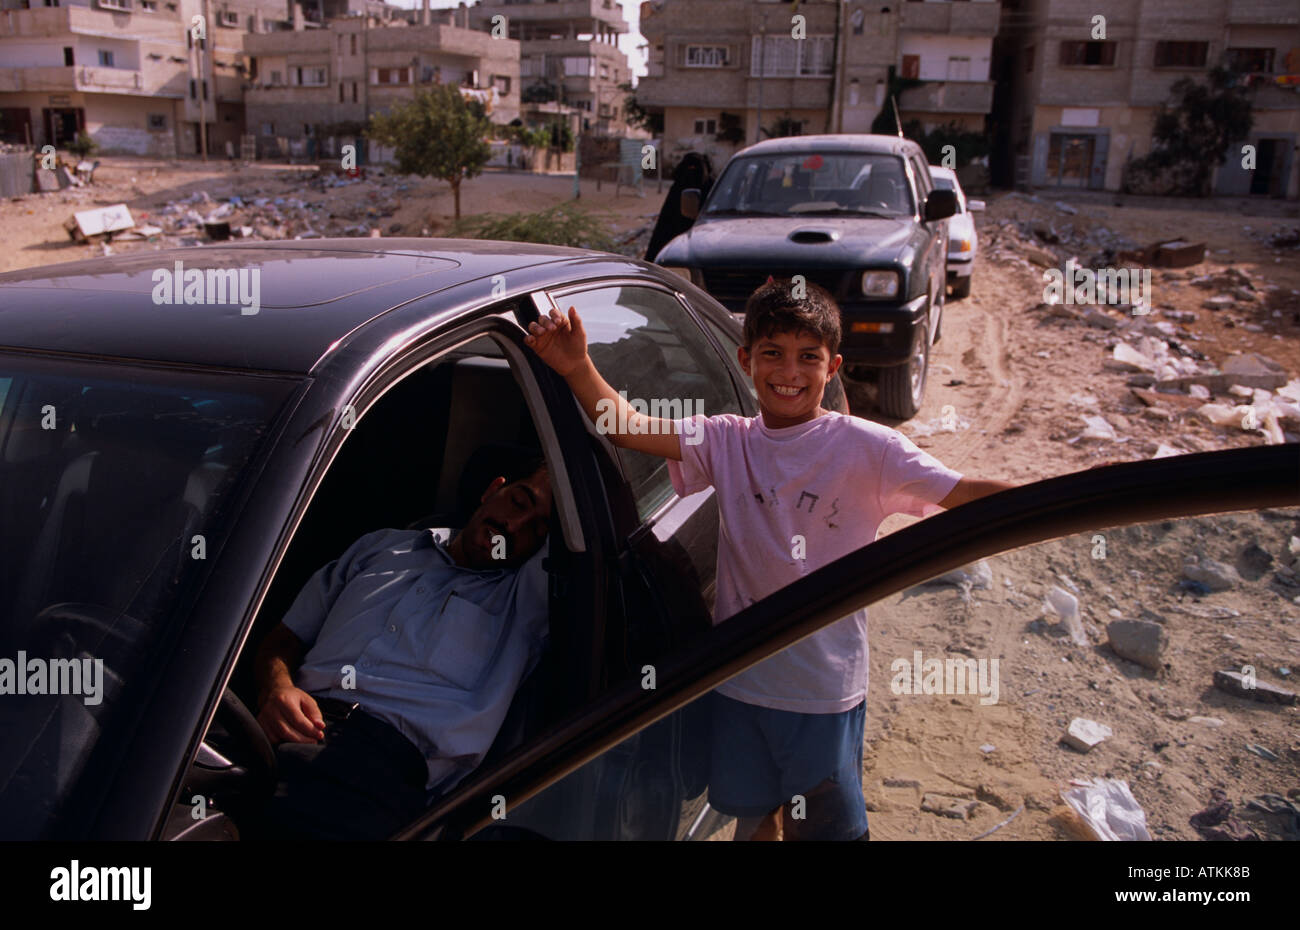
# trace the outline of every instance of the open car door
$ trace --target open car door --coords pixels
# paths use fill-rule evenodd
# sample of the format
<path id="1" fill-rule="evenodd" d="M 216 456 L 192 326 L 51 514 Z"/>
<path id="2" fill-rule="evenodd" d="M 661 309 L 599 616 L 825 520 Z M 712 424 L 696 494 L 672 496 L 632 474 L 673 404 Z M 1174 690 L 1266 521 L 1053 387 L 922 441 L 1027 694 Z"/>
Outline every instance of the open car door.
<path id="1" fill-rule="evenodd" d="M 1116 578 L 1142 576 L 1147 599 L 1200 596 L 1214 587 L 1187 577 L 1181 569 L 1184 552 L 1212 552 L 1214 540 L 1254 539 L 1239 548 L 1239 596 L 1260 598 L 1261 608 L 1300 616 L 1300 583 L 1285 544 L 1289 536 L 1300 536 L 1300 445 L 1290 444 L 1193 454 L 1089 469 L 1006 490 L 916 523 L 849 554 L 773 594 L 672 652 L 653 671 L 653 688 L 644 679 L 625 682 L 465 782 L 397 836 L 403 839 L 460 839 L 480 835 L 504 838 L 566 838 L 566 822 L 589 816 L 603 802 L 602 816 L 621 820 L 623 835 L 639 838 L 695 838 L 722 825 L 720 818 L 710 816 L 701 793 L 680 810 L 662 811 L 663 779 L 676 769 L 665 760 L 629 759 L 617 784 L 597 785 L 595 795 L 570 793 L 581 810 L 539 813 L 548 795 L 597 757 L 625 750 L 639 731 L 701 698 L 726 679 L 859 608 L 876 604 L 970 563 L 1043 545 L 1063 546 L 1077 536 L 1079 575 L 1090 562 L 1107 565 Z M 1161 564 L 1176 555 L 1180 568 L 1162 580 Z M 1040 620 L 1037 612 L 1016 628 L 1017 640 Z M 1177 541 L 1183 526 L 1182 544 L 1158 557 L 1162 539 Z M 1128 662 L 1094 647 L 1087 654 L 1109 662 Z M 984 597 L 1002 596 L 1003 578 Z M 1103 558 L 1097 559 L 1098 537 L 1102 539 Z M 882 687 L 878 671 L 872 694 Z M 1266 565 L 1255 549 L 1273 559 Z M 879 634 L 872 619 L 873 644 Z"/>

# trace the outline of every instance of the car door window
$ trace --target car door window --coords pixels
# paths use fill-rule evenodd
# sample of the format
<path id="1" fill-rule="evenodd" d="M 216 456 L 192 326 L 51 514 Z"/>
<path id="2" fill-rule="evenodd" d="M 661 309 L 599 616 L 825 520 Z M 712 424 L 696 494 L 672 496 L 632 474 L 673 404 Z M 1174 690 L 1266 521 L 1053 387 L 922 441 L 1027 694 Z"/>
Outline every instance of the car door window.
<path id="1" fill-rule="evenodd" d="M 628 401 L 651 415 L 673 419 L 699 414 L 743 413 L 726 368 L 703 332 L 671 293 L 646 286 L 618 285 L 556 294 L 555 301 L 564 310 L 576 306 L 587 332 L 589 354 L 597 369 L 616 391 L 626 392 Z M 632 490 L 640 519 L 645 519 L 674 494 L 665 460 L 626 449 L 616 449 L 620 464 Z"/>
<path id="2" fill-rule="evenodd" d="M 1065 785 L 1069 803 L 1088 807 L 1080 767 L 1120 780 L 1143 815 L 1147 839 L 1294 839 L 1295 805 L 1279 789 L 1294 739 L 1289 717 L 1275 695 L 1293 690 L 1297 652 L 1288 632 L 1300 618 L 1300 563 L 1291 539 L 1300 536 L 1300 507 L 1216 514 L 1105 528 L 1000 552 L 875 601 L 870 607 L 870 674 L 863 755 L 859 769 L 872 838 L 969 840 L 998 827 L 995 840 L 1065 840 L 1075 838 L 1053 816 Z M 709 806 L 711 691 L 625 740 L 517 807 L 485 831 L 524 831 L 554 839 L 732 839 L 736 820 Z M 1231 819 L 1204 813 L 1224 801 L 1231 802 Z"/>

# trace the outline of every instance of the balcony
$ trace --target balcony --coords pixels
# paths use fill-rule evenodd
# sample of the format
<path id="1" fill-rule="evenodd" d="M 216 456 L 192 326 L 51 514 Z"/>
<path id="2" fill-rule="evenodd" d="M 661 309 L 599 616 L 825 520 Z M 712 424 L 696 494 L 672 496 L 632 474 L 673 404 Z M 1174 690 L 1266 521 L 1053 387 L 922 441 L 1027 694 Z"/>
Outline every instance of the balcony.
<path id="1" fill-rule="evenodd" d="M 908 89 L 901 94 L 898 101 L 899 109 L 911 112 L 985 114 L 991 112 L 994 82 L 964 82 L 946 81 L 942 82 L 929 82 L 919 87 Z"/>
<path id="2" fill-rule="evenodd" d="M 558 2 L 544 2 L 540 0 L 524 3 L 505 3 L 498 0 L 484 0 L 476 11 L 481 15 L 490 16 L 500 14 L 515 22 L 562 22 L 574 20 L 597 20 L 617 32 L 627 32 L 629 28 L 619 4 L 611 0 L 562 0 Z"/>
<path id="3" fill-rule="evenodd" d="M 997 34 L 1000 18 L 1000 2 L 917 2 L 913 0 L 907 0 L 901 4 L 900 29 L 909 32 L 946 34 L 962 36 L 993 36 Z"/>
<path id="4" fill-rule="evenodd" d="M 183 34 L 181 24 L 174 15 L 119 12 L 77 6 L 28 9 L 0 10 L 0 37 L 17 36 L 31 39 L 68 36 L 74 34 L 122 38 L 128 40 L 174 38 Z"/>
<path id="5" fill-rule="evenodd" d="M 1229 25 L 1240 25 L 1293 26 L 1300 22 L 1300 15 L 1293 0 L 1232 0 L 1227 5 L 1227 21 Z"/>
<path id="6" fill-rule="evenodd" d="M 82 66 L 59 66 L 53 67 L 0 68 L 0 92 L 69 92 L 76 91 L 108 93 L 145 94 L 145 86 L 141 72 L 136 70 Z"/>

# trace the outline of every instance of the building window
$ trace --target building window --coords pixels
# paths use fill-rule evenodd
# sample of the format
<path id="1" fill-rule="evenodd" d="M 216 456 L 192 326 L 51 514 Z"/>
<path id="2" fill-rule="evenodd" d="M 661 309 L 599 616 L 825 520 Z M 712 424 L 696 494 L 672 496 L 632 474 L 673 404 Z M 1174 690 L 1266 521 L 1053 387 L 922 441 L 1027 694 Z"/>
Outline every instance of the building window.
<path id="1" fill-rule="evenodd" d="M 600 69 L 600 75 L 601 79 L 608 79 L 610 75 L 609 74 L 609 68 L 607 64 L 601 62 Z"/>
<path id="2" fill-rule="evenodd" d="M 304 124 L 304 136 L 312 136 L 312 124 Z"/>
<path id="3" fill-rule="evenodd" d="M 165 114 L 148 114 L 148 128 L 152 131 L 165 131 L 167 127 Z"/>
<path id="4" fill-rule="evenodd" d="M 405 67 L 401 68 L 377 68 L 372 70 L 372 83 L 382 85 L 405 85 L 410 83 L 410 68 Z"/>
<path id="5" fill-rule="evenodd" d="M 100 67 L 112 68 L 115 67 L 114 62 L 114 53 L 110 50 L 98 49 L 98 62 Z"/>
<path id="6" fill-rule="evenodd" d="M 581 56 L 563 57 L 564 76 L 569 77 L 595 77 L 595 58 Z"/>
<path id="7" fill-rule="evenodd" d="M 905 79 L 919 79 L 920 60 L 920 56 L 916 54 L 904 54 L 902 61 L 901 77 Z"/>
<path id="8" fill-rule="evenodd" d="M 98 0 L 98 7 L 105 9 L 127 11 L 131 10 L 131 0 Z"/>
<path id="9" fill-rule="evenodd" d="M 1030 45 L 1025 50 L 1025 72 L 1028 73 L 1033 71 L 1034 65 L 1035 46 Z"/>
<path id="10" fill-rule="evenodd" d="M 152 12 L 157 12 L 158 6 L 156 0 L 141 0 L 141 7 L 143 11 Z"/>
<path id="11" fill-rule="evenodd" d="M 275 136 L 275 124 L 272 122 L 265 122 L 261 124 L 262 135 L 267 136 Z"/>
<path id="12" fill-rule="evenodd" d="M 189 79 L 189 95 L 191 99 L 197 99 L 197 83 L 195 79 Z"/>
<path id="13" fill-rule="evenodd" d="M 535 70 L 535 61 L 531 58 L 524 57 L 520 59 L 520 72 L 521 78 L 526 77 L 534 76 Z"/>
<path id="14" fill-rule="evenodd" d="M 1244 74 L 1253 73 L 1272 73 L 1274 69 L 1274 48 L 1228 48 L 1225 53 L 1225 66 L 1231 71 Z"/>
<path id="15" fill-rule="evenodd" d="M 716 135 L 717 129 L 717 120 L 713 118 L 696 118 L 694 122 L 694 135 L 699 136 L 711 136 Z"/>
<path id="16" fill-rule="evenodd" d="M 350 36 L 350 54 L 354 56 L 357 54 L 357 37 L 355 33 Z"/>
<path id="17" fill-rule="evenodd" d="M 685 49 L 684 67 L 710 68 L 721 68 L 730 65 L 729 47 L 723 46 L 687 45 Z"/>
<path id="18" fill-rule="evenodd" d="M 1155 45 L 1154 68 L 1200 68 L 1205 66 L 1208 50 L 1208 43 L 1203 41 L 1157 41 Z"/>
<path id="19" fill-rule="evenodd" d="M 1113 66 L 1115 61 L 1115 51 L 1117 43 L 1113 41 L 1061 41 L 1060 46 L 1060 56 L 1059 65 L 1064 66 Z"/>
<path id="20" fill-rule="evenodd" d="M 947 80 L 952 81 L 968 81 L 970 78 L 970 58 L 962 56 L 953 56 L 948 58 L 947 76 Z"/>
<path id="21" fill-rule="evenodd" d="M 345 88 L 343 82 L 340 82 L 338 86 L 338 102 L 341 103 L 345 102 Z"/>
<path id="22" fill-rule="evenodd" d="M 237 28 L 239 23 L 238 11 L 224 10 L 219 12 L 218 17 L 218 22 L 220 26 L 228 28 Z"/>
<path id="23" fill-rule="evenodd" d="M 751 77 L 758 77 L 761 66 L 763 76 L 829 76 L 832 72 L 832 63 L 834 47 L 833 39 L 828 36 L 810 36 L 801 40 L 783 36 L 768 36 L 760 48 L 760 37 L 752 37 L 751 52 Z"/>
<path id="24" fill-rule="evenodd" d="M 323 67 L 297 67 L 291 70 L 291 74 L 295 79 L 295 83 L 299 86 L 327 86 L 327 69 Z"/>
<path id="25" fill-rule="evenodd" d="M 865 14 L 863 10 L 859 8 L 851 15 L 850 20 L 853 35 L 863 35 L 864 31 Z"/>
<path id="26" fill-rule="evenodd" d="M 500 95 L 507 95 L 510 93 L 511 83 L 509 76 L 494 75 L 492 78 L 492 85 Z"/>
<path id="27" fill-rule="evenodd" d="M 72 66 L 75 64 L 74 51 L 73 47 L 63 47 L 64 66 Z"/>
<path id="28" fill-rule="evenodd" d="M 272 70 L 270 73 L 269 84 L 273 86 L 281 85 L 283 82 L 282 72 L 277 70 Z"/>
<path id="29" fill-rule="evenodd" d="M 351 89 L 351 100 L 354 104 L 358 102 L 358 86 L 357 82 L 352 82 Z"/>
<path id="30" fill-rule="evenodd" d="M 209 91 L 208 82 L 205 78 L 202 82 L 202 96 L 205 101 L 209 99 Z"/>

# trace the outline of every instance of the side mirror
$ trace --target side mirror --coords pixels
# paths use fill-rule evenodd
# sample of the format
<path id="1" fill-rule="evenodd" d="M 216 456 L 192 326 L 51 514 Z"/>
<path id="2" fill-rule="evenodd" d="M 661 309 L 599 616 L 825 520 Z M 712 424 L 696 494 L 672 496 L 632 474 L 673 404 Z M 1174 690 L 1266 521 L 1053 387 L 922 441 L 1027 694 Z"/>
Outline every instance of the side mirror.
<path id="1" fill-rule="evenodd" d="M 949 218 L 957 212 L 957 202 L 955 192 L 951 190 L 935 189 L 927 197 L 924 208 L 924 220 L 928 222 Z"/>
<path id="2" fill-rule="evenodd" d="M 701 204 L 701 190 L 693 188 L 689 188 L 682 191 L 679 202 L 679 211 L 684 218 L 693 220 L 698 217 Z"/>
<path id="3" fill-rule="evenodd" d="M 980 200 L 968 200 L 967 203 L 968 210 L 971 212 L 981 212 L 985 210 L 986 206 L 984 201 Z"/>

